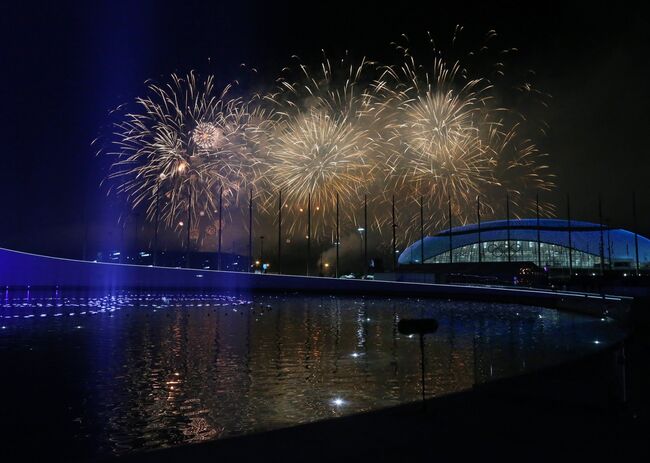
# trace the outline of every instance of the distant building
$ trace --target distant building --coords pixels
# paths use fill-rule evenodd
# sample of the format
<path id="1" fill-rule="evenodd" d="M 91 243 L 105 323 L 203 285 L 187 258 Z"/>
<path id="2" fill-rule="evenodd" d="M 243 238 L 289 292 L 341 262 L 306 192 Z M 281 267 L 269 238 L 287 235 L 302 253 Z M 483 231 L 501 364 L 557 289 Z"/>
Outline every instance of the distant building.
<path id="1" fill-rule="evenodd" d="M 571 228 L 566 220 L 552 219 L 539 219 L 539 228 L 536 219 L 516 219 L 485 222 L 479 226 L 475 224 L 452 228 L 424 238 L 424 264 L 442 264 L 450 262 L 449 252 L 451 247 L 452 256 L 451 263 L 479 263 L 479 246 L 481 250 L 481 262 L 531 262 L 542 268 L 555 269 L 569 268 L 569 257 L 574 270 L 600 269 L 602 255 L 604 268 L 624 271 L 636 268 L 635 234 L 623 229 L 602 227 L 598 224 L 580 221 L 571 221 Z M 402 252 L 398 261 L 400 266 L 408 266 L 421 263 L 421 240 L 417 240 Z M 638 255 L 640 268 L 650 268 L 650 240 L 638 234 Z"/>

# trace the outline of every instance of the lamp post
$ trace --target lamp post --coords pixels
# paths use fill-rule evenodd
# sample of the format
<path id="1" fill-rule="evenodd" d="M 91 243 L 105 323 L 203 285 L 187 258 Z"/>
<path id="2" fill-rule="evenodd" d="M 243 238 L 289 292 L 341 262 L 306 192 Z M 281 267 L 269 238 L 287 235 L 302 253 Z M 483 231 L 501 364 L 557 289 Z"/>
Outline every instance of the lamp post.
<path id="1" fill-rule="evenodd" d="M 571 279 L 573 275 L 573 265 L 572 244 L 571 215 L 570 202 L 570 198 L 568 192 L 566 196 L 567 208 L 567 221 L 568 239 L 569 271 L 569 279 Z"/>
<path id="2" fill-rule="evenodd" d="M 361 274 L 364 275 L 365 273 L 365 268 L 366 262 L 365 262 L 363 250 L 364 246 L 364 236 L 365 228 L 363 227 L 358 227 L 357 230 L 359 232 L 360 240 L 360 258 L 362 262 L 361 263 Z"/>
<path id="3" fill-rule="evenodd" d="M 397 227 L 395 219 L 395 197 L 393 194 L 392 199 L 392 254 L 393 268 L 393 272 L 397 273 L 397 264 L 396 253 L 397 255 L 396 246 L 396 227 Z"/>
<path id="4" fill-rule="evenodd" d="M 223 203 L 222 205 L 223 193 L 223 186 L 221 186 L 219 193 L 219 200 L 218 223 L 218 249 L 217 270 L 221 270 L 222 250 L 222 209 Z"/>
<path id="5" fill-rule="evenodd" d="M 509 193 L 510 192 L 506 191 L 506 216 L 507 238 L 507 261 L 511 263 L 510 232 L 510 208 Z"/>
<path id="6" fill-rule="evenodd" d="M 482 253 L 481 232 L 481 223 L 480 202 L 480 197 L 481 196 L 477 195 L 477 215 L 478 237 L 478 262 L 481 263 L 482 261 Z"/>
<path id="7" fill-rule="evenodd" d="M 451 198 L 449 194 L 448 199 L 448 217 L 449 225 L 448 223 L 449 229 L 449 264 L 453 263 L 453 256 L 452 227 L 452 207 Z"/>
<path id="8" fill-rule="evenodd" d="M 367 212 L 367 196 L 368 195 L 364 194 L 364 260 L 365 264 L 364 265 L 367 269 L 368 263 L 368 242 L 367 237 L 368 233 Z"/>
<path id="9" fill-rule="evenodd" d="M 252 189 L 250 189 L 249 194 L 249 232 L 248 255 L 248 272 L 251 272 L 252 267 L 253 263 L 252 249 L 253 237 L 253 196 Z"/>
<path id="10" fill-rule="evenodd" d="M 260 261 L 263 266 L 264 260 L 264 237 L 262 234 L 260 237 Z"/>
<path id="11" fill-rule="evenodd" d="M 536 220 L 537 242 L 537 255 L 538 267 L 541 267 L 541 238 L 540 223 L 539 200 L 539 193 L 536 193 Z"/>
<path id="12" fill-rule="evenodd" d="M 157 266 L 158 248 L 158 235 L 159 231 L 160 209 L 160 191 L 161 183 L 165 178 L 165 174 L 161 173 L 158 178 L 156 188 L 156 208 L 155 217 L 154 236 L 153 259 L 153 266 Z"/>
<path id="13" fill-rule="evenodd" d="M 423 196 L 421 196 L 420 199 L 420 264 L 424 266 L 424 221 Z"/>
<path id="14" fill-rule="evenodd" d="M 638 243 L 637 214 L 636 211 L 636 195 L 634 190 L 632 193 L 633 222 L 634 230 L 635 258 L 636 276 L 639 277 L 640 275 L 639 248 Z"/>
<path id="15" fill-rule="evenodd" d="M 192 197 L 192 192 L 191 183 L 188 183 L 188 197 L 187 220 L 187 239 L 186 252 L 185 267 L 188 268 L 190 267 L 190 260 L 191 238 L 191 219 Z"/>
<path id="16" fill-rule="evenodd" d="M 311 275 L 310 274 L 311 247 L 311 193 L 309 193 L 308 196 L 307 220 L 308 224 L 307 235 L 307 276 Z"/>
<path id="17" fill-rule="evenodd" d="M 600 241 L 599 245 L 600 259 L 600 265 L 601 277 L 604 276 L 604 235 L 603 228 L 602 205 L 602 198 L 600 194 L 598 196 L 598 209 L 599 221 Z"/>
<path id="18" fill-rule="evenodd" d="M 282 274 L 282 191 L 280 188 L 278 199 L 278 272 Z"/>
<path id="19" fill-rule="evenodd" d="M 339 219 L 340 221 L 339 212 L 339 195 L 337 191 L 336 196 L 336 243 L 335 241 L 336 249 L 335 274 L 336 278 L 340 277 L 339 276 L 339 257 L 340 235 L 340 224 Z"/>

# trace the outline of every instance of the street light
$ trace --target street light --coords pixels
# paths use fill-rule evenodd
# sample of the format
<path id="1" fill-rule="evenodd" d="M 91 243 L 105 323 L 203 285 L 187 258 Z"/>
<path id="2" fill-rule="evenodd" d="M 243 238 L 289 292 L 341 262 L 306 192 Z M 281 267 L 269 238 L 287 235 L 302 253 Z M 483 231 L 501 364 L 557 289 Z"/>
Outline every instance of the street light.
<path id="1" fill-rule="evenodd" d="M 325 276 L 325 272 L 329 269 L 330 264 L 326 262 L 324 263 L 321 259 L 320 264 L 320 275 L 321 277 Z M 323 266 L 326 269 L 324 273 L 323 268 Z"/>

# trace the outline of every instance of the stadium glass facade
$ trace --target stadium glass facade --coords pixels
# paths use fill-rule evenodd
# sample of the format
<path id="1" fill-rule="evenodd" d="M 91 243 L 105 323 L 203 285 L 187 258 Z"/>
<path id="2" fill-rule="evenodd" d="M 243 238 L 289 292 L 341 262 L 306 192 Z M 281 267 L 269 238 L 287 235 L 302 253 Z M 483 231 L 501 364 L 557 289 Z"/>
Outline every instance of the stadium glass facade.
<path id="1" fill-rule="evenodd" d="M 419 264 L 424 253 L 424 263 L 500 262 L 517 261 L 533 262 L 541 267 L 558 268 L 591 269 L 602 268 L 611 269 L 635 269 L 638 261 L 639 269 L 650 269 L 650 240 L 626 230 L 606 227 L 589 222 L 552 219 L 516 219 L 518 220 L 484 222 L 480 226 L 475 224 L 452 228 L 414 242 L 401 253 L 399 259 L 399 265 Z"/>
<path id="2" fill-rule="evenodd" d="M 542 264 L 551 267 L 569 267 L 569 259 L 571 259 L 574 268 L 592 268 L 600 265 L 600 257 L 573 249 L 571 253 L 567 247 L 546 243 L 539 243 L 539 254 L 538 250 L 538 243 L 531 241 L 510 241 L 510 257 L 508 253 L 508 241 L 492 241 L 462 246 L 453 250 L 452 261 L 457 263 L 466 262 L 479 262 L 479 246 L 481 250 L 481 261 L 490 262 L 524 261 L 529 262 L 537 262 L 540 256 Z M 450 260 L 448 251 L 425 260 L 425 263 L 448 263 Z"/>

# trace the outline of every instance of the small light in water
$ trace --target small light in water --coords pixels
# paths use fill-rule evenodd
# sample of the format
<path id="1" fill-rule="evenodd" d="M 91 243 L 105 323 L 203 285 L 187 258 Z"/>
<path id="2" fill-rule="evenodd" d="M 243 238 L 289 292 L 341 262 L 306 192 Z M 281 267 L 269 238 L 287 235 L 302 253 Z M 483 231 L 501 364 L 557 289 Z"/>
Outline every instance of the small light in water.
<path id="1" fill-rule="evenodd" d="M 366 321 L 369 322 L 372 320 L 370 318 L 366 318 Z"/>
<path id="2" fill-rule="evenodd" d="M 337 407 L 341 407 L 341 406 L 345 405 L 346 402 L 341 398 L 339 397 L 337 397 L 331 400 L 331 404 Z"/>
<path id="3" fill-rule="evenodd" d="M 355 352 L 354 352 L 350 355 L 354 358 L 358 358 L 360 355 L 359 353 Z"/>
<path id="4" fill-rule="evenodd" d="M 600 341 L 599 340 L 595 340 L 594 343 L 595 344 L 600 344 Z"/>
<path id="5" fill-rule="evenodd" d="M 3 325 L 1 328 L 3 329 L 3 330 L 7 328 L 7 327 Z"/>
<path id="6" fill-rule="evenodd" d="M 539 319 L 542 319 L 543 317 L 540 313 L 538 316 Z"/>
<path id="7" fill-rule="evenodd" d="M 410 339 L 414 337 L 414 336 L 415 335 L 411 334 L 409 335 L 408 336 L 409 340 Z"/>
<path id="8" fill-rule="evenodd" d="M 78 325 L 74 328 L 79 329 L 83 328 L 82 327 L 81 325 Z"/>

